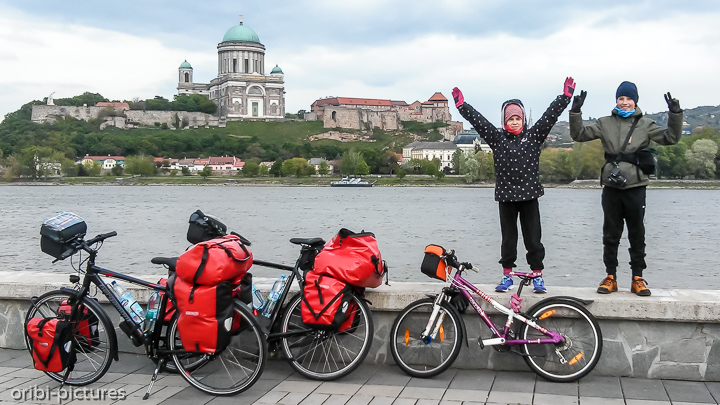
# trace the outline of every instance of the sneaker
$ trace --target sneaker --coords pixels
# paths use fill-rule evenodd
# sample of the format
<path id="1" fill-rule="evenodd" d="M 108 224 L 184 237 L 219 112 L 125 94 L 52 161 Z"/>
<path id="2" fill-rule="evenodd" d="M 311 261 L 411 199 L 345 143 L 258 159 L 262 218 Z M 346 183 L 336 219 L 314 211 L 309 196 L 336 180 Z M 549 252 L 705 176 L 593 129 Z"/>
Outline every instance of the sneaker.
<path id="1" fill-rule="evenodd" d="M 596 292 L 602 294 L 607 294 L 618 291 L 617 282 L 612 274 L 607 276 L 601 283 Z"/>
<path id="2" fill-rule="evenodd" d="M 546 293 L 546 289 L 544 285 L 544 281 L 542 277 L 537 277 L 533 279 L 533 292 L 536 293 L 543 294 L 541 293 Z"/>
<path id="3" fill-rule="evenodd" d="M 633 279 L 631 285 L 631 292 L 636 294 L 639 296 L 651 296 L 651 291 L 646 287 L 647 281 L 641 277 L 637 276 L 633 276 Z"/>
<path id="4" fill-rule="evenodd" d="M 512 277 L 507 275 L 503 275 L 499 285 L 496 287 L 495 291 L 498 292 L 505 292 L 513 288 L 513 281 Z"/>

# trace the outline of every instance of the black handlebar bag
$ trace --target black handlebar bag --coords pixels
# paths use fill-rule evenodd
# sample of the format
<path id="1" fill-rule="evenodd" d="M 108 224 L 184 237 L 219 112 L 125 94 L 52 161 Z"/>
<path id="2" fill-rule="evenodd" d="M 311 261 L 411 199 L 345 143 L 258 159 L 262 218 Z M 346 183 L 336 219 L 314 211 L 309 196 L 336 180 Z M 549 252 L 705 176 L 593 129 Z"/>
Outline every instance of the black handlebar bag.
<path id="1" fill-rule="evenodd" d="M 57 259 L 62 259 L 68 257 L 63 255 L 68 251 L 73 249 L 71 242 L 86 235 L 87 226 L 83 219 L 73 213 L 63 212 L 58 215 L 48 219 L 42 224 L 40 232 L 41 236 L 40 244 L 43 252 Z"/>

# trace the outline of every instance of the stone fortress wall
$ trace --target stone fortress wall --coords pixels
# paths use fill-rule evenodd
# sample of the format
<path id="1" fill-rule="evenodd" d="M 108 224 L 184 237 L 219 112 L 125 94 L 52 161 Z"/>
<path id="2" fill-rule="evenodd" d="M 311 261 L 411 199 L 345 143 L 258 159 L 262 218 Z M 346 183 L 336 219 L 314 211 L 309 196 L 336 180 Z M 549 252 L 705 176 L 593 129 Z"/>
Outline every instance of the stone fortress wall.
<path id="1" fill-rule="evenodd" d="M 123 129 L 134 128 L 140 126 L 153 126 L 157 123 L 161 124 L 165 123 L 171 128 L 175 128 L 176 118 L 181 122 L 186 121 L 188 127 L 200 127 L 219 126 L 219 118 L 213 115 L 200 112 L 170 111 L 153 111 L 116 109 L 104 107 L 90 106 L 77 107 L 73 106 L 35 105 L 32 110 L 31 121 L 38 123 L 53 123 L 68 117 L 86 121 L 99 118 L 105 113 L 112 111 L 111 115 L 104 116 L 105 122 L 101 124 L 101 130 L 108 126 L 113 126 Z"/>

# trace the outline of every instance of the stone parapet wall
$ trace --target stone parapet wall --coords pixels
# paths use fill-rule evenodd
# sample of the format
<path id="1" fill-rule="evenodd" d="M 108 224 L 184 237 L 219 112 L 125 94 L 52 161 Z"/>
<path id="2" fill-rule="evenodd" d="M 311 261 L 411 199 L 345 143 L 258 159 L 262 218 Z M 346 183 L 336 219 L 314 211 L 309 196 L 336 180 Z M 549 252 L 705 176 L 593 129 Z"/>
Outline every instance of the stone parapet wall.
<path id="1" fill-rule="evenodd" d="M 638 297 L 625 291 L 607 295 L 597 295 L 594 288 L 551 287 L 548 294 L 538 295 L 527 292 L 523 297 L 523 308 L 528 308 L 542 299 L 554 296 L 570 295 L 593 301 L 587 307 L 599 320 L 604 340 L 603 354 L 594 372 L 598 375 L 702 381 L 720 381 L 720 291 L 699 290 L 667 290 L 653 289 L 652 297 Z M 68 285 L 68 274 L 40 273 L 0 272 L 0 328 L 0 347 L 23 349 L 22 325 L 25 313 L 30 304 L 29 298 Z M 366 361 L 385 364 L 393 362 L 388 346 L 388 336 L 397 312 L 413 301 L 437 292 L 443 287 L 441 283 L 415 283 L 393 282 L 391 286 L 383 286 L 367 291 L 367 298 L 372 304 L 375 328 L 374 343 Z M 464 316 L 468 337 L 454 366 L 462 368 L 484 368 L 500 370 L 528 370 L 522 358 L 513 354 L 499 352 L 490 347 L 481 350 L 477 343 L 479 337 L 490 338 L 490 331 L 470 309 Z M 116 328 L 121 351 L 143 353 L 131 345 L 121 330 Z M 127 289 L 143 304 L 153 291 L 131 287 Z M 506 318 L 485 303 L 481 305 L 497 323 L 503 324 Z M 266 294 L 275 280 L 254 278 L 258 288 Z M 99 299 L 117 326 L 120 319 L 104 298 Z M 490 296 L 505 306 L 511 295 L 491 292 Z M 151 281 L 157 281 L 161 275 L 138 277 Z M 493 291 L 493 285 L 478 285 L 485 291 Z"/>
<path id="2" fill-rule="evenodd" d="M 101 125 L 101 129 L 107 126 L 115 126 L 122 129 L 140 126 L 153 126 L 157 123 L 161 124 L 165 123 L 171 128 L 175 127 L 177 115 L 181 125 L 185 119 L 188 127 L 211 126 L 218 126 L 218 117 L 200 112 L 173 111 L 127 110 L 116 109 L 118 116 L 114 117 L 106 117 L 106 121 Z M 43 123 L 47 122 L 53 123 L 68 116 L 80 120 L 86 121 L 100 117 L 102 111 L 108 107 L 82 107 L 35 105 L 32 110 L 31 118 L 33 122 Z"/>

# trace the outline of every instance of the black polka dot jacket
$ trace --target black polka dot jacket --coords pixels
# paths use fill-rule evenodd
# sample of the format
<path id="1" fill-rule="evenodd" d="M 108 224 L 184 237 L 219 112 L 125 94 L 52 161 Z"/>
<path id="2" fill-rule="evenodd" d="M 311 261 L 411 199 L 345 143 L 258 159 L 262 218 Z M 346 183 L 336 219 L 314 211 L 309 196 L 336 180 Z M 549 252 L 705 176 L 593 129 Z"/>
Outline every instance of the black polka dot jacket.
<path id="1" fill-rule="evenodd" d="M 501 202 L 509 202 L 526 201 L 538 198 L 545 193 L 539 179 L 539 159 L 543 143 L 558 118 L 569 104 L 571 97 L 560 94 L 551 104 L 539 120 L 529 130 L 526 124 L 519 135 L 513 135 L 504 129 L 498 129 L 470 105 L 466 103 L 459 107 L 459 111 L 464 118 L 469 121 L 493 151 L 496 179 L 495 200 Z"/>

